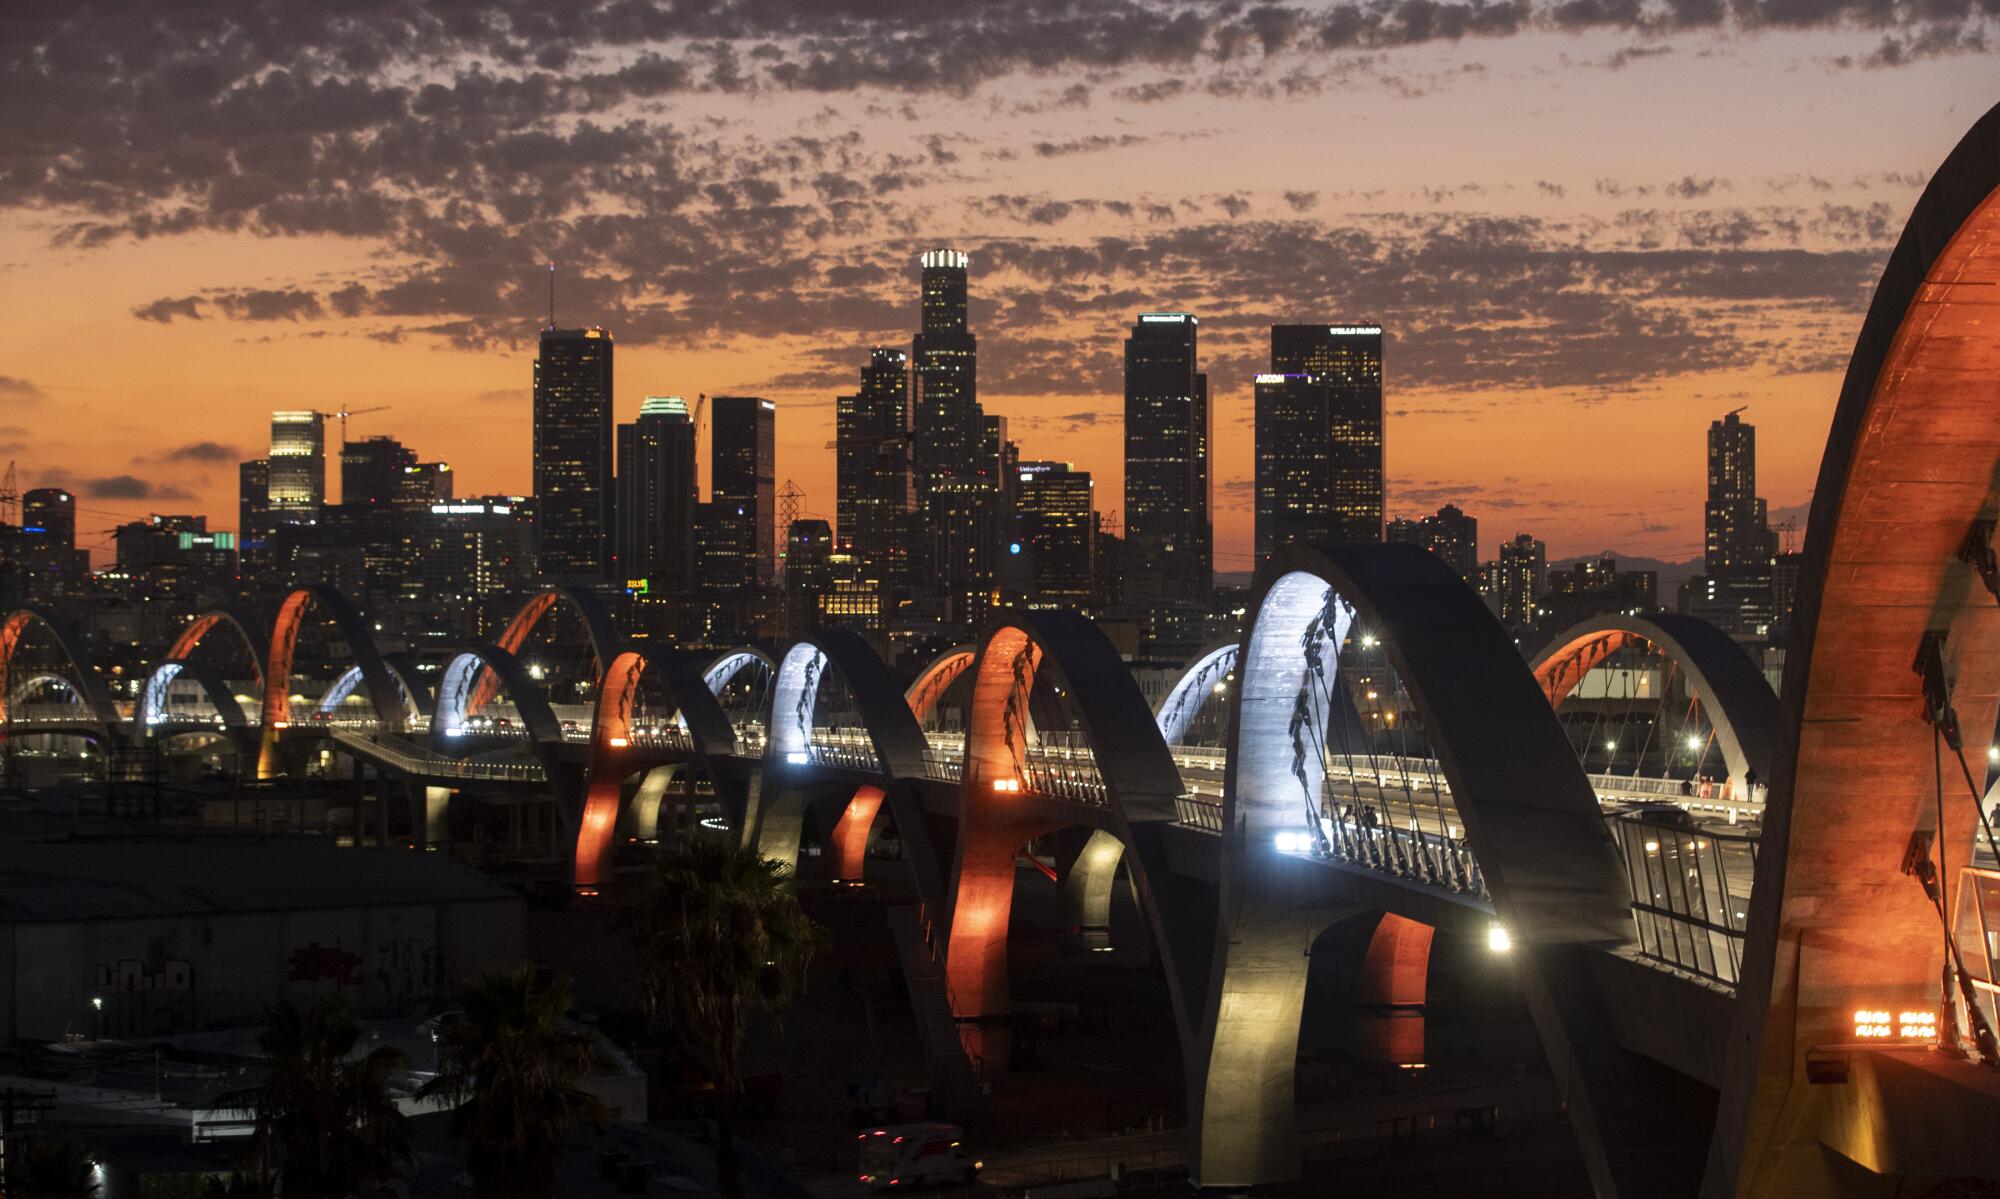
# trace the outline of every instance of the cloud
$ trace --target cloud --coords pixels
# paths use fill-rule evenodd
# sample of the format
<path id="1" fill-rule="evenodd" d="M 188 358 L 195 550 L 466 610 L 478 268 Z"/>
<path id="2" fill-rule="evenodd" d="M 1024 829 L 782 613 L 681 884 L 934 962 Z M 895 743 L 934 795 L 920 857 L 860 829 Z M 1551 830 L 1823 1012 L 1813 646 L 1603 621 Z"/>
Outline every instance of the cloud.
<path id="1" fill-rule="evenodd" d="M 42 388 L 28 379 L 14 376 L 0 375 L 0 403 L 23 405 L 36 403 L 46 398 L 46 394 Z"/>
<path id="2" fill-rule="evenodd" d="M 176 485 L 156 484 L 129 474 L 109 476 L 85 479 L 78 488 L 92 498 L 116 500 L 191 500 L 197 497 Z"/>
<path id="3" fill-rule="evenodd" d="M 203 440 L 186 444 L 166 451 L 159 455 L 159 460 L 166 462 L 233 463 L 242 460 L 245 455 L 235 447 L 208 440 Z"/>
<path id="4" fill-rule="evenodd" d="M 176 319 L 199 320 L 204 318 L 200 303 L 195 296 L 161 298 L 136 307 L 131 311 L 135 317 L 164 324 L 169 323 Z"/>

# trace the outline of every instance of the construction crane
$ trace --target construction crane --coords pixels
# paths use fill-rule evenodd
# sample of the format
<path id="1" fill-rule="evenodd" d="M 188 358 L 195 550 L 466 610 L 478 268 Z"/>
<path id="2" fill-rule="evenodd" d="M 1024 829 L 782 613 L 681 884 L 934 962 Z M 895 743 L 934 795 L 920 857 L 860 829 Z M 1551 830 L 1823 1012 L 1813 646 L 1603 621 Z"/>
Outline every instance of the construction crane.
<path id="1" fill-rule="evenodd" d="M 350 409 L 343 405 L 339 411 L 331 413 L 319 413 L 324 417 L 334 417 L 339 421 L 341 450 L 343 451 L 348 441 L 348 421 L 351 416 L 368 414 L 387 410 L 389 406 L 385 405 L 358 409 Z"/>

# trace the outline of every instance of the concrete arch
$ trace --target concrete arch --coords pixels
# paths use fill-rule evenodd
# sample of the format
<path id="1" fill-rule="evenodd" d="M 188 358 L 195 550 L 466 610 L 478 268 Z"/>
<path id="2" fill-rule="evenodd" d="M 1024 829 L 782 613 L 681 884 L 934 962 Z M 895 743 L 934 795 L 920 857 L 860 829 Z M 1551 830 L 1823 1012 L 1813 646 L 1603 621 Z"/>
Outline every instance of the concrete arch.
<path id="1" fill-rule="evenodd" d="M 100 679 L 79 653 L 80 643 L 66 623 L 52 613 L 40 607 L 28 606 L 10 611 L 0 623 L 0 724 L 11 720 L 11 710 L 13 657 L 30 626 L 38 624 L 46 631 L 76 676 L 72 681 L 85 706 L 96 721 L 108 730 L 119 723 L 119 715 Z"/>
<path id="2" fill-rule="evenodd" d="M 478 645 L 451 658 L 440 678 L 436 707 L 430 727 L 430 742 L 435 750 L 448 752 L 474 710 L 471 702 L 482 680 L 489 676 L 496 677 L 513 702 L 527 734 L 538 750 L 563 742 L 561 727 L 541 690 L 515 656 L 496 644 Z"/>
<path id="3" fill-rule="evenodd" d="M 830 874 L 835 881 L 860 881 L 864 878 L 866 854 L 874 824 L 887 793 L 874 784 L 863 784 L 856 789 L 828 837 L 828 846 L 832 859 Z"/>
<path id="4" fill-rule="evenodd" d="M 933 660 L 908 687 L 905 693 L 907 704 L 920 726 L 927 721 L 945 692 L 975 662 L 978 646 L 962 645 L 946 651 Z"/>
<path id="5" fill-rule="evenodd" d="M 1214 688 L 1235 668 L 1239 654 L 1239 642 L 1231 640 L 1213 644 L 1197 654 L 1171 689 L 1162 698 L 1155 713 L 1161 735 L 1170 746 L 1179 744 L 1204 704 L 1209 702 Z"/>
<path id="6" fill-rule="evenodd" d="M 644 650 L 629 647 L 613 653 L 600 680 L 593 706 L 589 759 L 580 808 L 572 817 L 576 833 L 572 872 L 574 886 L 594 889 L 609 881 L 609 853 L 617 823 L 624 781 L 635 771 L 655 764 L 633 743 L 632 716 L 641 681 L 650 673 L 662 682 L 688 733 L 696 756 L 715 778 L 714 761 L 734 752 L 734 731 L 703 676 L 685 655 L 675 650 Z"/>
<path id="7" fill-rule="evenodd" d="M 922 778 L 926 739 L 895 677 L 864 639 L 848 630 L 822 630 L 789 646 L 780 660 L 772 687 L 765 757 L 752 829 L 745 830 L 763 855 L 796 864 L 806 804 L 806 786 L 801 774 L 811 763 L 810 735 L 820 692 L 831 672 L 838 675 L 850 692 L 875 756 L 875 772 L 885 780 Z"/>
<path id="8" fill-rule="evenodd" d="M 1932 176 L 1888 260 L 1860 331 L 1835 410 L 1811 508 L 1783 682 L 1780 724 L 1714 1143 L 1703 1193 L 1708 1196 L 1887 1194 L 1902 1173 L 1954 1174 L 1995 1169 L 1989 1137 L 1929 1137 L 1922 1162 L 1899 1160 L 1886 1136 L 1898 1112 L 1824 1123 L 1837 1088 L 1807 1086 L 1804 1060 L 1812 1046 L 1850 1041 L 1855 1008 L 1934 1010 L 1943 955 L 1937 915 L 1900 862 L 1913 833 L 1935 833 L 1948 904 L 1971 851 L 1975 820 L 1946 748 L 1944 822 L 1938 828 L 1933 734 L 1921 675 L 1911 667 L 1929 639 L 1941 640 L 1941 663 L 1959 723 L 1976 738 L 1993 727 L 2000 684 L 2000 611 L 1971 564 L 1987 555 L 2000 475 L 2000 332 L 1993 297 L 2000 284 L 2000 107 L 1980 117 Z M 1973 754 L 1970 765 L 1977 783 L 1985 755 Z M 1889 1176 L 1865 1175 L 1853 1162 L 1865 1163 Z"/>
<path id="9" fill-rule="evenodd" d="M 282 601 L 272 631 L 265 670 L 262 717 L 263 743 L 258 772 L 259 778 L 270 778 L 278 774 L 277 737 L 289 724 L 288 701 L 295 651 L 307 612 L 317 606 L 340 630 L 369 690 L 371 705 L 385 728 L 396 729 L 403 725 L 397 688 L 374 643 L 372 631 L 351 603 L 330 586 L 313 585 L 292 590 Z"/>
<path id="10" fill-rule="evenodd" d="M 235 635 L 246 651 L 261 695 L 265 680 L 265 666 L 269 653 L 269 640 L 260 622 L 233 607 L 208 609 L 196 617 L 179 635 L 166 654 L 166 660 L 189 661 L 210 634 L 220 628 Z"/>
<path id="11" fill-rule="evenodd" d="M 430 715 L 430 696 L 406 654 L 383 654 L 383 664 L 397 688 L 399 701 L 408 716 L 425 717 Z M 331 717 L 364 681 L 364 672 L 358 664 L 345 671 L 320 699 L 315 711 L 322 717 Z"/>
<path id="12" fill-rule="evenodd" d="M 1278 834 L 1319 836 L 1308 802 L 1318 797 L 1324 768 L 1317 755 L 1295 756 L 1292 728 L 1311 653 L 1332 665 L 1355 623 L 1379 638 L 1421 718 L 1502 922 L 1511 931 L 1534 1019 L 1568 1102 L 1599 1195 L 1685 1193 L 1698 1169 L 1698 1153 L 1675 1159 L 1671 1120 L 1662 1120 L 1653 1145 L 1597 1133 L 1610 1112 L 1629 1120 L 1666 1102 L 1654 1086 L 1659 1069 L 1618 1047 L 1592 984 L 1577 961 L 1586 950 L 1619 949 L 1633 941 L 1627 885 L 1593 791 L 1532 675 L 1479 596 L 1435 556 L 1410 545 L 1289 546 L 1273 555 L 1256 577 L 1239 664 L 1225 785 L 1220 914 L 1207 1002 L 1209 1046 L 1191 1114 L 1199 1132 L 1193 1178 L 1205 1186 L 1246 1186 L 1298 1176 L 1292 1085 L 1308 948 L 1337 912 L 1298 900 L 1310 892 L 1304 856 L 1277 850 Z"/>
<path id="13" fill-rule="evenodd" d="M 1735 640 L 1714 626 L 1695 617 L 1672 613 L 1655 613 L 1642 616 L 1614 615 L 1590 619 L 1558 636 L 1532 659 L 1531 668 L 1552 708 L 1579 685 L 1588 672 L 1618 650 L 1645 642 L 1658 647 L 1680 667 L 1712 725 L 1734 788 L 1740 795 L 1748 770 L 1769 783 L 1778 716 L 1777 698 L 1759 667 Z"/>
<path id="14" fill-rule="evenodd" d="M 147 736 L 151 727 L 165 722 L 167 697 L 173 683 L 182 676 L 193 679 L 207 696 L 226 726 L 233 728 L 247 727 L 248 721 L 241 705 L 223 681 L 211 671 L 180 659 L 170 659 L 155 666 L 143 686 L 135 717 L 136 733 Z"/>
<path id="15" fill-rule="evenodd" d="M 592 654 L 594 670 L 601 677 L 611 656 L 617 649 L 617 637 L 608 610 L 600 598 L 588 591 L 576 587 L 560 586 L 546 589 L 529 598 L 516 612 L 494 645 L 511 655 L 517 655 L 544 617 L 560 603 L 566 604 L 582 621 Z M 501 688 L 503 680 L 491 672 L 481 674 L 469 697 L 467 714 L 476 714 Z"/>
<path id="16" fill-rule="evenodd" d="M 960 819 L 951 880 L 946 968 L 968 1052 L 984 1056 L 1005 1046 L 1005 1030 L 993 1027 L 1010 1009 L 1006 943 L 1011 914 L 1015 854 L 1024 842 L 1061 826 L 1038 812 L 1018 786 L 1027 730 L 1017 702 L 1043 670 L 1073 699 L 1109 798 L 1102 825 L 1126 846 L 1140 898 L 1161 953 L 1183 1046 L 1196 1045 L 1195 1026 L 1210 950 L 1205 937 L 1186 935 L 1207 926 L 1178 892 L 1164 885 L 1169 873 L 1162 833 L 1174 820 L 1181 779 L 1146 701 L 1111 643 L 1091 621 L 1069 612 L 1013 610 L 990 625 L 975 664 L 960 793 Z"/>
<path id="17" fill-rule="evenodd" d="M 761 664 L 766 668 L 775 671 L 776 665 L 768 654 L 754 647 L 745 647 L 725 651 L 719 654 L 704 667 L 702 677 L 711 694 L 719 694 L 742 670 Z"/>
<path id="18" fill-rule="evenodd" d="M 913 778 L 922 776 L 925 741 L 916 717 L 886 665 L 863 638 L 849 630 L 822 630 L 789 646 L 776 671 L 768 721 L 767 761 L 791 765 L 801 760 L 792 756 L 806 752 L 819 688 L 824 685 L 827 669 L 837 672 L 854 696 L 859 716 L 875 750 L 880 772 L 888 778 Z"/>

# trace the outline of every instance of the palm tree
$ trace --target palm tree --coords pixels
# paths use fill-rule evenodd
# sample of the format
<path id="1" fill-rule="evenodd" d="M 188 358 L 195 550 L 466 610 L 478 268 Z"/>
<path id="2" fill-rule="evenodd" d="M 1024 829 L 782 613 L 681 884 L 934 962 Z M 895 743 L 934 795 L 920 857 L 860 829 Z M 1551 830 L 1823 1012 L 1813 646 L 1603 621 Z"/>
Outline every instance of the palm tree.
<path id="1" fill-rule="evenodd" d="M 353 1056 L 362 1030 L 352 1010 L 340 999 L 328 996 L 302 1009 L 287 999 L 268 1009 L 257 1039 L 268 1064 L 262 1085 L 220 1097 L 218 1104 L 254 1110 L 256 1122 L 248 1163 L 263 1174 L 276 1173 L 279 1191 L 288 1199 L 344 1199 L 393 1184 L 400 1166 L 414 1158 L 414 1142 L 409 1120 L 400 1110 L 388 1083 L 409 1068 L 407 1056 L 395 1048 L 379 1047 L 360 1057 Z"/>
<path id="2" fill-rule="evenodd" d="M 731 1199 L 742 1196 L 742 1180 L 732 1137 L 731 1113 L 740 1090 L 739 1053 L 752 1007 L 779 1013 L 803 983 L 806 966 L 821 940 L 821 931 L 801 910 L 789 884 L 789 868 L 721 837 L 698 835 L 662 846 L 651 875 L 622 916 L 635 943 L 647 1010 L 654 1023 L 672 1025 L 686 1042 L 707 1052 L 715 1072 L 718 1126 L 718 1189 Z"/>
<path id="3" fill-rule="evenodd" d="M 439 1029 L 439 1074 L 419 1094 L 440 1094 L 456 1102 L 450 1130 L 453 1140 L 468 1149 L 468 1170 L 480 1199 L 550 1199 L 555 1193 L 556 1174 L 568 1132 L 580 1122 L 605 1125 L 604 1104 L 576 1085 L 592 1071 L 594 1054 L 590 1037 L 567 1026 L 566 1016 L 574 1001 L 571 979 L 559 975 L 542 980 L 531 965 L 490 972 L 466 985 L 455 1000 L 462 1014 Z"/>
<path id="4" fill-rule="evenodd" d="M 98 1192 L 94 1160 L 82 1144 L 66 1137 L 17 1139 L 7 1151 L 4 1194 L 25 1199 L 92 1199 Z"/>

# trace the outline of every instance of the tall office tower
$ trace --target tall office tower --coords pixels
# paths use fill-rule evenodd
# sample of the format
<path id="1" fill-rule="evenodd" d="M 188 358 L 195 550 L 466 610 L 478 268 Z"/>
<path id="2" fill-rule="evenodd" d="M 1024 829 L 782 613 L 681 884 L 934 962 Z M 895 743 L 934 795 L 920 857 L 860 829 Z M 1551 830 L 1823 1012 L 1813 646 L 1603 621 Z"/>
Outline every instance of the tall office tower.
<path id="1" fill-rule="evenodd" d="M 913 342 L 914 482 L 924 536 L 918 539 L 928 559 L 922 574 L 944 603 L 945 619 L 962 627 L 980 623 L 991 605 L 998 532 L 992 497 L 995 469 L 982 466 L 987 429 L 976 395 L 976 339 L 969 331 L 967 305 L 969 257 L 955 250 L 932 250 L 921 255 L 921 328 Z"/>
<path id="2" fill-rule="evenodd" d="M 1272 325 L 1271 371 L 1275 374 L 1305 374 L 1327 387 L 1329 399 L 1326 426 L 1315 435 L 1327 442 L 1331 488 L 1329 540 L 1337 542 L 1375 542 L 1383 539 L 1385 446 L 1383 412 L 1382 328 L 1372 324 L 1348 325 Z"/>
<path id="3" fill-rule="evenodd" d="M 239 501 L 238 540 L 241 574 L 246 585 L 261 584 L 266 565 L 270 534 L 268 459 L 253 459 L 239 464 Z"/>
<path id="4" fill-rule="evenodd" d="M 415 453 L 390 436 L 375 436 L 348 442 L 342 446 L 341 457 L 342 505 L 353 507 L 396 507 L 403 492 L 403 477 L 406 471 L 415 468 L 417 461 Z"/>
<path id="5" fill-rule="evenodd" d="M 1713 609 L 1702 613 L 1742 637 L 1767 635 L 1772 621 L 1772 575 L 1777 552 L 1777 534 L 1769 527 L 1766 501 L 1756 496 L 1755 427 L 1742 421 L 1734 410 L 1709 426 L 1707 446 L 1707 498 L 1704 514 L 1705 547 L 1704 568 Z"/>
<path id="6" fill-rule="evenodd" d="M 831 525 L 824 518 L 809 517 L 792 520 L 786 532 L 786 564 L 784 582 L 786 597 L 787 622 L 794 634 L 801 634 L 818 626 L 821 600 L 833 587 L 834 534 Z"/>
<path id="7" fill-rule="evenodd" d="M 730 572 L 738 587 L 770 583 L 775 573 L 776 557 L 775 528 L 775 405 L 769 400 L 744 396 L 715 396 L 711 401 L 711 496 L 721 519 L 738 523 L 735 545 L 741 569 Z"/>
<path id="8" fill-rule="evenodd" d="M 685 592 L 690 583 L 694 504 L 698 501 L 696 473 L 696 435 L 688 407 L 683 397 L 646 397 L 636 421 L 617 426 L 618 469 L 616 513 L 618 570 L 628 580 L 647 579 L 647 595 Z"/>
<path id="9" fill-rule="evenodd" d="M 1547 556 L 1545 542 L 1522 533 L 1499 547 L 1496 584 L 1498 616 L 1502 623 L 1510 627 L 1535 624 L 1537 602 L 1547 590 Z"/>
<path id="10" fill-rule="evenodd" d="M 1327 432 L 1332 403 L 1329 388 L 1305 373 L 1257 375 L 1254 385 L 1254 523 L 1256 556 L 1260 563 L 1281 547 L 1295 543 L 1313 544 L 1337 540 L 1333 535 L 1331 461 L 1333 448 Z"/>
<path id="11" fill-rule="evenodd" d="M 313 411 L 280 411 L 272 416 L 268 474 L 268 499 L 270 519 L 277 524 L 310 524 L 316 522 L 324 505 L 325 489 L 324 413 Z"/>
<path id="12" fill-rule="evenodd" d="M 435 503 L 417 516 L 421 548 L 414 585 L 425 599 L 444 610 L 464 631 L 483 634 L 491 631 L 481 626 L 483 602 L 528 586 L 534 578 L 533 549 L 533 512 L 525 497 L 496 495 Z"/>
<path id="13" fill-rule="evenodd" d="M 609 576 L 613 522 L 613 338 L 602 328 L 561 329 L 548 326 L 541 331 L 539 356 L 534 365 L 533 426 L 533 480 L 536 504 L 535 529 L 540 574 L 557 581 L 596 582 Z"/>
<path id="14" fill-rule="evenodd" d="M 1198 598 L 1210 590 L 1211 517 L 1208 489 L 1207 380 L 1197 368 L 1197 319 L 1189 313 L 1141 313 L 1125 343 L 1124 435 L 1125 439 L 1125 535 L 1129 548 L 1140 556 L 1139 571 L 1159 579 L 1173 592 Z"/>
<path id="15" fill-rule="evenodd" d="M 66 550 L 74 549 L 76 524 L 74 495 L 60 488 L 35 488 L 25 492 L 22 497 L 22 527 L 24 532 L 38 534 L 43 545 Z"/>
<path id="16" fill-rule="evenodd" d="M 1026 559 L 1025 580 L 1029 606 L 1085 610 L 1092 608 L 1095 559 L 1095 518 L 1092 476 L 1067 462 L 1029 461 L 1019 463 L 1016 537 L 1008 544 L 1009 556 Z"/>
<path id="17" fill-rule="evenodd" d="M 859 391 L 836 400 L 836 476 L 839 549 L 857 559 L 862 578 L 872 579 L 891 595 L 906 591 L 910 583 L 908 545 L 914 531 L 915 495 L 911 466 L 911 415 L 907 358 L 901 351 L 879 347 L 872 350 L 869 364 L 862 368 Z"/>
<path id="18" fill-rule="evenodd" d="M 91 579 L 89 550 L 75 547 L 75 498 L 71 492 L 57 488 L 34 488 L 22 495 L 22 523 L 16 543 L 18 561 L 10 563 L 22 584 L 22 597 L 37 603 L 54 603 L 85 592 Z M 0 551 L 0 557 L 7 557 L 10 551 Z"/>

